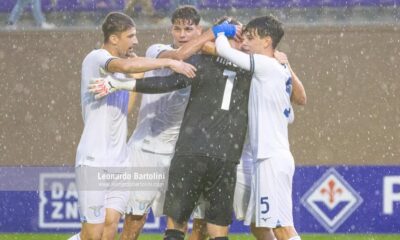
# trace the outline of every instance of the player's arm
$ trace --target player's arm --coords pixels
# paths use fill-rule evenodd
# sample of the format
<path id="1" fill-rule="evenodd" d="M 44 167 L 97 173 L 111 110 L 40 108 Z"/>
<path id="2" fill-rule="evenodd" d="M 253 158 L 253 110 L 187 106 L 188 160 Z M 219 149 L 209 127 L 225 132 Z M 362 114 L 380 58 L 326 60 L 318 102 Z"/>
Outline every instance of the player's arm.
<path id="1" fill-rule="evenodd" d="M 108 76 L 105 78 L 94 79 L 88 86 L 90 92 L 94 94 L 96 99 L 99 99 L 110 94 L 110 93 L 121 90 L 133 91 L 143 93 L 161 93 L 168 92 L 188 87 L 192 84 L 192 79 L 185 76 L 181 74 L 174 74 L 164 77 L 148 77 L 141 79 L 137 79 L 129 78 L 119 79 L 112 76 Z"/>
<path id="2" fill-rule="evenodd" d="M 275 49 L 274 56 L 281 64 L 283 64 L 287 65 L 291 73 L 292 77 L 292 90 L 291 101 L 296 104 L 299 105 L 305 105 L 307 100 L 307 99 L 304 87 L 302 83 L 296 74 L 295 74 L 290 65 L 286 54 Z"/>
<path id="3" fill-rule="evenodd" d="M 191 85 L 193 80 L 192 79 L 180 74 L 173 74 L 166 77 L 147 77 L 141 80 L 137 80 L 135 88 L 134 91 L 142 93 L 152 94 L 157 93 L 163 93 L 185 88 Z"/>
<path id="4" fill-rule="evenodd" d="M 307 99 L 305 89 L 302 83 L 292 69 L 288 63 L 288 66 L 292 76 L 292 90 L 291 101 L 296 104 L 299 105 L 305 105 L 307 101 Z"/>
<path id="5" fill-rule="evenodd" d="M 168 67 L 172 70 L 178 73 L 184 74 L 188 77 L 194 77 L 196 69 L 194 66 L 184 62 L 170 59 L 155 59 L 140 57 L 136 57 L 134 58 L 123 59 L 121 58 L 112 58 L 106 65 L 106 70 L 109 72 L 134 73 L 136 73 L 148 71 L 161 68 Z"/>
<path id="6" fill-rule="evenodd" d="M 241 26 L 236 26 L 229 24 L 220 24 L 206 31 L 197 38 L 190 41 L 181 46 L 179 49 L 166 51 L 160 53 L 159 58 L 169 58 L 179 60 L 186 60 L 191 56 L 201 51 L 204 53 L 212 55 L 216 55 L 215 44 L 212 42 L 215 38 L 218 32 L 224 32 L 225 35 L 229 36 L 234 37 L 237 32 L 241 31 Z"/>
<path id="7" fill-rule="evenodd" d="M 218 55 L 230 61 L 235 64 L 241 68 L 246 70 L 249 71 L 254 72 L 254 60 L 253 55 L 242 52 L 236 49 L 232 48 L 227 38 L 224 34 L 219 34 L 215 42 L 216 48 Z"/>
<path id="8" fill-rule="evenodd" d="M 213 31 L 214 38 L 218 36 L 218 33 L 223 32 L 225 36 L 229 36 L 233 37 L 238 41 L 242 41 L 241 36 L 242 26 L 240 25 L 224 24 L 223 22 L 223 24 L 215 26 L 208 31 Z M 205 43 L 201 49 L 202 53 L 204 54 L 216 56 L 218 55 L 215 42 L 214 41 L 215 39 L 212 40 Z M 227 25 L 230 25 L 230 27 L 226 28 Z M 235 29 L 234 30 L 234 31 L 231 30 Z"/>
<path id="9" fill-rule="evenodd" d="M 215 42 L 211 41 L 207 42 L 203 45 L 203 46 L 201 50 L 202 53 L 205 54 L 215 56 L 219 55 L 218 54 L 216 49 Z"/>
<path id="10" fill-rule="evenodd" d="M 130 113 L 132 112 L 135 105 L 139 98 L 139 94 L 138 94 L 135 92 L 130 92 L 129 96 L 128 109 L 128 113 Z M 131 76 L 133 78 L 142 78 L 144 77 L 144 73 L 138 73 L 134 74 L 130 74 L 129 76 Z"/>
<path id="11" fill-rule="evenodd" d="M 208 42 L 214 39 L 214 35 L 212 31 L 211 30 L 207 30 L 197 38 L 190 41 L 184 44 L 179 48 L 174 50 L 170 50 L 164 51 L 159 54 L 158 58 L 169 58 L 179 60 L 185 60 L 202 50 L 203 46 Z"/>
<path id="12" fill-rule="evenodd" d="M 139 94 L 135 92 L 130 92 L 129 94 L 128 111 L 129 114 L 132 113 L 133 110 L 135 105 L 139 98 Z"/>

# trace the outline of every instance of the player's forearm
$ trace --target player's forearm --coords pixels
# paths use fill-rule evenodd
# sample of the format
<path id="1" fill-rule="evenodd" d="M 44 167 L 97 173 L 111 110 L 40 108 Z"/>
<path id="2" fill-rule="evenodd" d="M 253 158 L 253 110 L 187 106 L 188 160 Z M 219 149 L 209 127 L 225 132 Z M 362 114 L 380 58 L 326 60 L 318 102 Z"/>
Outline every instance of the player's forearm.
<path id="1" fill-rule="evenodd" d="M 137 58 L 125 59 L 115 59 L 111 61 L 108 65 L 108 69 L 106 69 L 110 72 L 133 73 L 138 73 L 152 70 L 172 66 L 172 61 L 174 60 L 168 59 L 155 59 L 140 57 L 135 57 Z"/>
<path id="2" fill-rule="evenodd" d="M 139 94 L 135 92 L 130 92 L 129 97 L 128 108 L 128 112 L 129 114 L 132 113 L 133 110 L 136 104 L 140 99 L 141 94 Z"/>
<path id="3" fill-rule="evenodd" d="M 247 71 L 251 70 L 251 66 L 250 55 L 240 51 L 232 48 L 229 43 L 227 38 L 223 35 L 221 35 L 217 37 L 215 44 L 216 44 L 216 48 L 218 55 L 230 61 L 238 66 L 243 69 L 247 70 Z"/>
<path id="4" fill-rule="evenodd" d="M 216 49 L 215 42 L 210 41 L 206 43 L 205 43 L 202 48 L 201 51 L 204 54 L 211 55 L 215 56 L 218 55 Z"/>
<path id="5" fill-rule="evenodd" d="M 134 91 L 142 93 L 152 94 L 153 93 L 163 93 L 185 88 L 191 85 L 192 80 L 180 74 L 172 74 L 172 75 L 165 77 L 149 77 L 139 80 L 136 81 L 136 85 Z"/>
<path id="6" fill-rule="evenodd" d="M 214 36 L 211 30 L 208 30 L 199 37 L 186 43 L 176 50 L 166 51 L 163 52 L 157 57 L 162 58 L 169 58 L 177 60 L 185 60 L 202 50 L 203 46 L 208 42 L 214 39 Z"/>
<path id="7" fill-rule="evenodd" d="M 296 104 L 299 105 L 305 105 L 307 101 L 307 99 L 305 89 L 302 83 L 295 73 L 294 73 L 289 64 L 289 68 L 292 75 L 292 90 L 291 101 Z"/>

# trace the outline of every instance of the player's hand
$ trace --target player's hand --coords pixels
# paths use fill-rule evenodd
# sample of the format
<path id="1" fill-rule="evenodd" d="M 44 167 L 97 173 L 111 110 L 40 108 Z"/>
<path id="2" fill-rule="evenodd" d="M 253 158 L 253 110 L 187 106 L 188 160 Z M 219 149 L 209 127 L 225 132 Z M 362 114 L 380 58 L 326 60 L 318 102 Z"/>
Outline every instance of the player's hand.
<path id="1" fill-rule="evenodd" d="M 124 90 L 133 91 L 136 85 L 136 81 L 137 80 L 128 78 L 124 79 L 116 79 L 109 75 L 105 78 L 96 78 L 91 80 L 88 87 L 89 91 L 90 92 L 94 94 L 96 100 L 108 95 L 118 90 Z"/>
<path id="2" fill-rule="evenodd" d="M 242 42 L 243 41 L 242 30 L 242 26 L 240 25 L 235 25 L 236 29 L 236 31 L 235 35 L 234 40 L 238 42 Z"/>
<path id="3" fill-rule="evenodd" d="M 279 63 L 284 64 L 289 64 L 288 58 L 286 54 L 277 50 L 275 50 L 274 55 L 274 56 L 278 61 Z"/>
<path id="4" fill-rule="evenodd" d="M 192 65 L 184 62 L 183 61 L 171 60 L 170 68 L 174 71 L 178 73 L 182 74 L 189 78 L 193 78 L 197 75 L 195 73 L 197 69 Z"/>
<path id="5" fill-rule="evenodd" d="M 217 38 L 217 36 L 221 33 L 223 33 L 226 37 L 230 38 L 235 36 L 236 32 L 236 25 L 226 23 L 222 23 L 222 24 L 212 27 L 212 30 L 214 34 L 214 37 Z"/>
<path id="6" fill-rule="evenodd" d="M 133 51 L 128 51 L 126 55 L 127 58 L 134 58 L 138 57 L 136 53 Z"/>
<path id="7" fill-rule="evenodd" d="M 95 99 L 97 100 L 102 98 L 117 90 L 112 84 L 110 81 L 111 77 L 109 76 L 105 77 L 107 78 L 95 78 L 90 81 L 89 84 L 88 88 L 90 93 L 94 94 Z"/>

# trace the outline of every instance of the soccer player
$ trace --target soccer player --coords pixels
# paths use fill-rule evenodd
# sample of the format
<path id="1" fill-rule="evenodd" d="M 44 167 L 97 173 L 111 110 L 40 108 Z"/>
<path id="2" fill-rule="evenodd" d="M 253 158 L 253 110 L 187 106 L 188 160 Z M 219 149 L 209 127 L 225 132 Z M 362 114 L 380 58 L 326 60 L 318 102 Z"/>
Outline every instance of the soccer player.
<path id="1" fill-rule="evenodd" d="M 210 127 L 214 127 L 211 125 L 215 125 L 216 130 L 225 127 L 222 126 L 223 122 L 217 120 L 221 120 L 216 118 L 216 122 L 212 121 L 215 117 L 212 116 L 214 111 L 219 111 L 219 108 L 215 106 L 215 104 L 221 101 L 216 95 L 212 93 L 207 93 L 210 91 L 205 91 L 207 85 L 217 82 L 213 77 L 207 76 L 211 82 L 206 83 L 205 78 L 200 80 L 196 78 L 192 84 L 197 83 L 201 85 L 197 87 L 198 91 L 194 97 L 192 92 L 191 99 L 189 103 L 188 108 L 185 114 L 183 122 L 181 134 L 184 128 L 190 131 L 183 135 L 190 135 L 189 138 L 196 138 L 196 136 L 200 138 L 205 134 L 208 133 L 203 141 L 198 140 L 202 143 L 198 146 L 201 148 L 204 144 L 204 152 L 202 153 L 201 149 L 196 149 L 196 142 L 191 143 L 188 141 L 184 141 L 180 144 L 187 147 L 182 147 L 183 149 L 188 148 L 189 150 L 184 152 L 183 157 L 187 154 L 189 155 L 193 153 L 201 155 L 205 152 L 205 155 L 212 154 L 212 151 L 210 151 L 214 145 L 212 144 L 213 140 L 218 141 L 218 137 L 212 133 L 216 131 L 210 131 Z M 147 79 L 143 83 L 147 83 L 147 88 L 150 86 L 152 89 L 145 89 L 145 91 L 152 92 L 156 92 L 160 90 L 159 88 L 161 84 L 161 86 L 167 89 L 171 89 L 166 80 L 162 82 L 152 81 Z M 173 226 L 171 228 L 169 225 L 170 230 L 168 231 L 166 235 L 171 234 L 177 235 L 174 237 L 183 237 L 182 229 L 180 233 L 178 230 L 180 229 L 171 230 L 175 227 L 174 226 L 179 224 L 175 224 L 173 219 L 168 222 Z M 210 66 L 210 68 L 204 68 L 199 60 L 199 70 L 207 71 L 207 73 L 212 73 L 217 74 L 216 70 Z M 217 235 L 219 230 L 225 230 L 224 226 L 209 226 L 209 230 L 214 231 L 214 235 Z M 188 114 L 192 111 L 197 111 L 201 115 L 207 118 L 203 121 L 194 117 L 191 117 L 192 114 L 195 115 L 194 113 Z M 190 115 L 190 119 L 186 119 L 188 123 L 187 125 L 200 123 L 203 122 L 208 124 L 202 124 L 199 126 L 193 126 L 185 128 L 185 118 Z M 219 63 L 228 65 L 234 68 L 229 62 L 221 58 L 213 58 Z M 239 114 L 247 114 L 247 106 L 245 103 L 245 107 L 236 107 L 236 110 L 241 110 Z M 204 106 L 200 97 L 203 97 L 203 102 L 206 98 L 208 103 L 209 101 L 214 103 L 214 106 L 205 104 L 209 107 L 199 107 Z M 182 84 L 175 78 L 171 79 L 173 84 L 182 87 L 186 84 Z M 232 134 L 231 136 L 233 137 L 234 130 L 225 131 L 228 135 Z M 143 84 L 141 87 L 137 86 L 136 91 L 143 91 Z M 233 144 L 235 145 L 230 145 L 234 148 L 241 148 L 242 145 L 237 145 Z M 119 88 L 118 83 L 113 81 L 113 86 Z M 216 146 L 222 147 L 219 145 L 224 145 L 223 149 L 226 147 L 225 142 L 221 141 L 223 143 Z M 222 154 L 230 153 L 230 151 L 222 151 L 221 150 Z M 235 114 L 231 114 L 232 120 L 236 118 Z M 204 72 L 200 73 L 198 71 L 198 76 L 202 76 L 202 73 L 206 76 Z M 233 85 L 228 85 L 224 87 L 229 91 L 229 87 Z M 228 202 L 232 200 L 228 194 L 227 199 Z M 178 152 L 179 149 L 179 140 L 176 148 Z M 195 101 L 197 95 L 200 99 L 197 100 L 199 101 Z M 233 99 L 232 103 L 237 103 L 237 101 Z M 181 227 L 185 224 L 181 224 L 181 226 L 177 226 L 175 228 Z M 230 72 L 224 71 L 226 75 Z M 134 86 L 131 86 L 131 90 L 135 88 Z M 199 132 L 200 130 L 202 134 L 195 134 Z M 188 167 L 188 170 L 193 169 L 190 167 Z M 192 109 L 189 109 L 190 106 L 193 106 Z M 211 144 L 209 146 L 208 144 L 211 140 Z M 195 129 L 200 127 L 201 130 Z M 234 82 L 240 83 L 240 81 L 236 81 Z M 246 90 L 245 86 L 242 90 Z M 192 86 L 192 91 L 194 87 L 195 85 Z M 213 119 L 210 122 L 209 118 Z M 243 137 L 243 131 L 242 135 L 238 135 Z M 237 159 L 239 158 L 230 158 L 232 159 Z M 220 89 L 222 84 L 219 85 Z M 225 233 L 227 234 L 227 228 Z M 194 106 L 198 105 L 197 108 Z M 238 87 L 238 84 L 235 85 Z M 178 138 L 181 139 L 181 136 Z M 212 233 L 209 234 L 212 236 Z M 94 88 L 96 87 L 94 84 Z M 221 129 L 222 131 L 225 129 Z M 189 148 L 186 146 L 190 146 Z M 181 181 L 179 178 L 179 182 Z M 211 116 L 207 117 L 206 116 Z"/>
<path id="2" fill-rule="evenodd" d="M 190 88 L 185 88 L 171 92 L 158 94 L 143 94 L 135 130 L 128 143 L 128 149 L 132 165 L 135 169 L 139 170 L 145 167 L 150 168 L 168 169 L 171 160 L 174 153 L 175 146 L 183 116 L 190 94 Z M 172 25 L 171 32 L 173 39 L 173 45 L 155 44 L 149 47 L 146 53 L 146 57 L 155 58 L 160 58 L 185 59 L 199 51 L 202 46 L 198 41 L 194 39 L 200 36 L 202 32 L 202 28 L 199 24 L 201 18 L 196 9 L 190 6 L 184 6 L 176 10 L 172 15 L 171 21 Z M 153 214 L 158 217 L 162 215 L 163 202 L 165 197 L 166 181 L 161 183 L 164 187 L 160 189 L 146 190 L 135 189 L 131 193 L 120 240 L 137 239 L 144 224 L 146 219 L 146 215 L 152 206 Z M 204 239 L 203 230 L 196 227 L 202 225 L 195 219 L 193 224 L 194 228 L 190 239 Z M 144 77 L 157 76 L 166 76 L 171 74 L 171 70 L 167 69 L 160 69 L 147 72 Z M 190 41 L 189 45 L 181 46 Z"/>
<path id="3" fill-rule="evenodd" d="M 116 92 L 102 99 L 95 99 L 88 89 L 89 81 L 93 78 L 111 75 L 124 78 L 123 73 L 133 73 L 168 67 L 177 72 L 182 73 L 189 77 L 193 77 L 195 69 L 192 65 L 169 59 L 128 58 L 137 44 L 135 24 L 131 18 L 123 14 L 114 12 L 107 15 L 102 26 L 104 38 L 104 43 L 101 49 L 91 51 L 84 59 L 82 65 L 81 93 L 82 113 L 84 124 L 83 132 L 77 149 L 76 160 L 76 179 L 78 190 L 78 196 L 79 210 L 82 223 L 82 232 L 70 239 L 114 239 L 120 217 L 125 210 L 129 192 L 111 188 L 88 189 L 88 184 L 97 180 L 97 173 L 112 175 L 114 174 L 112 167 L 127 167 L 126 141 L 127 131 L 127 105 L 129 97 L 129 93 L 125 91 Z M 113 183 L 111 179 L 105 183 L 111 186 Z"/>
<path id="4" fill-rule="evenodd" d="M 272 228 L 277 240 L 296 240 L 300 239 L 294 227 L 292 212 L 292 180 L 295 167 L 293 157 L 290 151 L 288 137 L 288 124 L 294 121 L 294 115 L 290 100 L 292 92 L 292 77 L 289 67 L 280 64 L 273 57 L 275 49 L 284 34 L 281 23 L 274 18 L 268 16 L 254 19 L 250 21 L 244 30 L 244 45 L 251 54 L 247 54 L 230 47 L 228 40 L 223 34 L 219 35 L 216 41 L 217 51 L 220 55 L 246 70 L 255 69 L 251 85 L 249 104 L 249 134 L 254 170 L 250 202 L 246 216 L 246 224 L 252 223 L 252 230 L 255 235 L 263 235 Z"/>
<path id="5" fill-rule="evenodd" d="M 168 187 L 164 207 L 164 212 L 168 217 L 165 239 L 183 239 L 187 222 L 201 194 L 203 195 L 207 203 L 205 218 L 207 222 L 207 229 L 211 239 L 218 238 L 227 240 L 228 227 L 232 220 L 233 197 L 236 177 L 236 166 L 240 156 L 247 128 L 247 107 L 251 76 L 251 72 L 239 69 L 225 59 L 204 55 L 195 55 L 188 60 L 198 67 L 194 80 L 178 76 L 165 77 L 161 79 L 153 78 L 146 78 L 142 81 L 137 81 L 129 88 L 124 84 L 127 89 L 148 93 L 153 93 L 191 86 L 191 92 L 188 104 L 183 119 L 179 136 L 169 171 Z M 235 29 L 226 26 L 221 29 L 234 37 Z M 210 30 L 201 36 L 209 40 L 214 38 L 214 33 Z M 113 82 L 116 88 L 121 88 L 117 82 Z M 240 41 L 232 43 L 240 45 Z M 113 81 L 109 77 L 106 81 Z"/>

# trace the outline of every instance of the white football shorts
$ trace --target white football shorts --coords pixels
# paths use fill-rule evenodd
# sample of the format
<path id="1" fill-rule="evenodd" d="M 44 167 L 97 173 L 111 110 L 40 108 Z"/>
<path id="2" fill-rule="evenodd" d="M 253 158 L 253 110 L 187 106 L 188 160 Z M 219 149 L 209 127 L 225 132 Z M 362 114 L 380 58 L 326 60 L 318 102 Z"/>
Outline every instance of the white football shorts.
<path id="1" fill-rule="evenodd" d="M 159 173 L 163 173 L 165 177 L 156 181 L 157 180 L 152 180 L 152 186 L 145 187 L 136 187 L 131 191 L 127 207 L 126 213 L 134 215 L 143 215 L 148 213 L 150 208 L 151 207 L 155 216 L 162 216 L 163 205 L 165 197 L 165 193 L 168 183 L 168 171 L 173 154 L 160 154 L 143 150 L 139 144 L 133 144 L 129 146 L 130 156 L 130 161 L 134 171 L 140 172 L 156 170 Z"/>
<path id="2" fill-rule="evenodd" d="M 97 191 L 93 185 L 89 186 L 85 183 L 96 181 L 92 179 L 98 177 L 84 173 L 92 172 L 91 167 L 95 171 L 99 171 L 105 174 L 108 170 L 106 168 L 102 168 L 80 165 L 75 168 L 76 176 L 76 181 L 78 193 L 78 202 L 80 218 L 81 222 L 85 222 L 93 224 L 105 223 L 105 216 L 107 208 L 116 210 L 123 215 L 125 211 L 129 196 L 129 191 L 123 191 L 122 188 L 115 184 L 116 180 L 108 180 L 104 182 L 109 187 L 99 187 Z"/>
<path id="3" fill-rule="evenodd" d="M 292 199 L 292 184 L 295 167 L 294 160 L 292 154 L 286 150 L 275 156 L 265 159 L 258 159 L 254 164 L 254 173 L 252 178 L 250 204 L 249 204 L 246 215 L 245 225 L 249 225 L 254 222 L 257 227 L 275 228 L 280 227 L 293 226 Z"/>

